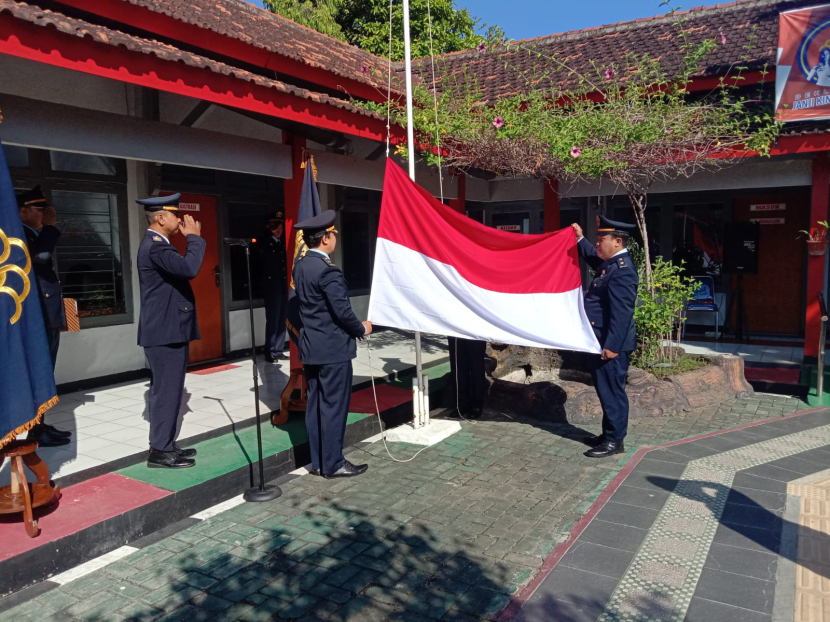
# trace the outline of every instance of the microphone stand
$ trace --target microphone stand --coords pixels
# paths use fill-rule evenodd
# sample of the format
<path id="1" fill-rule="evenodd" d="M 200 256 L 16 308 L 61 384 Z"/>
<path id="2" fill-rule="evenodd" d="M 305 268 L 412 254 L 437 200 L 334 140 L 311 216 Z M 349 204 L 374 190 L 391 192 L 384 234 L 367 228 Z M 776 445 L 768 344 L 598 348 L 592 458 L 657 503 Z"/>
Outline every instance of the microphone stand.
<path id="1" fill-rule="evenodd" d="M 253 304 L 250 262 L 250 244 L 246 241 L 242 243 L 231 243 L 226 238 L 226 243 L 243 246 L 245 250 L 248 282 L 251 341 L 251 350 L 255 403 L 257 438 L 259 461 L 258 459 L 259 479 L 259 485 L 246 490 L 242 497 L 248 502 L 263 502 L 272 500 L 281 496 L 282 492 L 278 486 L 265 484 L 263 458 L 258 381 L 258 372 L 256 359 Z"/>

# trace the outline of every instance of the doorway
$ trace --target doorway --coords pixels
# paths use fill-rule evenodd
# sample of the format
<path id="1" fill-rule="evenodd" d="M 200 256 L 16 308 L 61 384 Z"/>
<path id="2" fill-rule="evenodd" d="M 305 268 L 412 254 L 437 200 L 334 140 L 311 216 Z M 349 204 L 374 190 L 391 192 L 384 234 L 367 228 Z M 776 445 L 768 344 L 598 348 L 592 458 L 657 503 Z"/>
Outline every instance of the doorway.
<path id="1" fill-rule="evenodd" d="M 188 214 L 201 223 L 201 234 L 206 243 L 205 255 L 198 275 L 190 282 L 195 296 L 197 314 L 201 339 L 191 342 L 188 362 L 192 364 L 221 358 L 223 354 L 222 337 L 221 279 L 219 253 L 219 237 L 217 215 L 217 201 L 215 196 L 191 194 L 182 194 L 179 207 L 180 217 Z M 185 236 L 177 235 L 170 240 L 183 255 L 186 249 Z"/>

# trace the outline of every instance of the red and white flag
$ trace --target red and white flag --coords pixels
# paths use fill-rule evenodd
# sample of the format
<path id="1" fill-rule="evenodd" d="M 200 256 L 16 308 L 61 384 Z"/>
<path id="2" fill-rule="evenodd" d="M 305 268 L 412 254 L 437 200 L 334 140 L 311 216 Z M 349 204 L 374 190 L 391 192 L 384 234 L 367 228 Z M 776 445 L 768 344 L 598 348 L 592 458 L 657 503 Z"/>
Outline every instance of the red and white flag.
<path id="1" fill-rule="evenodd" d="M 379 325 L 438 334 L 520 345 L 601 353 L 600 347 L 584 311 L 575 233 L 570 228 L 544 235 L 519 235 L 486 227 L 444 205 L 410 180 L 398 165 L 387 160 L 368 319 Z"/>

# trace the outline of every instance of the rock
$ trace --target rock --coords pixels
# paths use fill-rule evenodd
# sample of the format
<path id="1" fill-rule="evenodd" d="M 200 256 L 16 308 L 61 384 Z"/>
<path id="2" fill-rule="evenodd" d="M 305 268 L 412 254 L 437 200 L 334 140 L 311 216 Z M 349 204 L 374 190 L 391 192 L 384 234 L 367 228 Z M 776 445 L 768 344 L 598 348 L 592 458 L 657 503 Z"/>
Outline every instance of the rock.
<path id="1" fill-rule="evenodd" d="M 495 367 L 490 374 L 495 378 L 501 378 L 516 371 L 521 369 L 525 371 L 527 376 L 541 376 L 543 372 L 547 372 L 549 377 L 551 371 L 559 369 L 562 365 L 562 358 L 556 350 L 493 343 L 488 345 L 487 355 L 496 361 Z"/>
<path id="2" fill-rule="evenodd" d="M 687 403 L 685 410 L 689 410 L 701 407 L 724 402 L 737 397 L 731 383 L 727 378 L 722 368 L 717 365 L 710 364 L 699 369 L 666 377 L 668 381 L 673 385 L 679 396 L 683 397 Z"/>

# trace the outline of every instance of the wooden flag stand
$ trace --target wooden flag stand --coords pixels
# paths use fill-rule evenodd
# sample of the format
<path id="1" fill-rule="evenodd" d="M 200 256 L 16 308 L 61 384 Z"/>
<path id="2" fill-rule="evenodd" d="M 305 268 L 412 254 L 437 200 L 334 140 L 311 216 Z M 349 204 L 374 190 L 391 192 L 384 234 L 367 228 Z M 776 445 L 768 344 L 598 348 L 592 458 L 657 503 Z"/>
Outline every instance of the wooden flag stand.
<path id="1" fill-rule="evenodd" d="M 286 424 L 291 411 L 300 412 L 305 412 L 307 407 L 306 388 L 306 382 L 302 367 L 291 370 L 288 383 L 281 394 L 280 403 L 280 410 L 272 413 L 271 418 L 272 425 L 276 427 Z M 290 399 L 294 389 L 299 386 L 302 396 L 298 399 Z"/>

